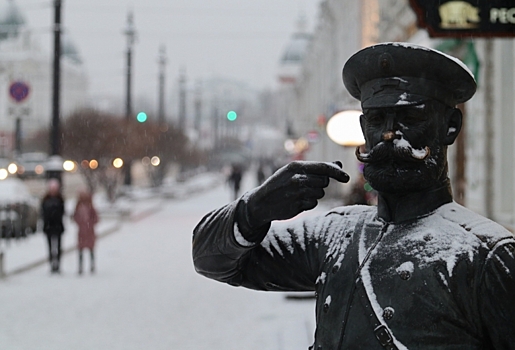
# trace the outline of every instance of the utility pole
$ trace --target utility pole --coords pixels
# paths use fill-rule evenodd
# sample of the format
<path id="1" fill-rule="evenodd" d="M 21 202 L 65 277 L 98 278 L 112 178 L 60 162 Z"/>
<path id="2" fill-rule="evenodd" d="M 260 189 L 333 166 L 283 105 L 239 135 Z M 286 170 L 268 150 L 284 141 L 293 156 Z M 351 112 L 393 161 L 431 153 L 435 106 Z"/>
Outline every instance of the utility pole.
<path id="1" fill-rule="evenodd" d="M 53 28 L 54 32 L 53 73 L 52 98 L 52 120 L 50 138 L 51 151 L 50 149 L 51 157 L 59 161 L 60 157 L 61 147 L 60 116 L 60 70 L 61 48 L 61 35 L 62 31 L 61 22 L 61 10 L 62 0 L 54 0 L 54 24 Z M 62 184 L 62 169 L 58 166 L 51 169 L 47 169 L 47 177 L 56 179 Z"/>
<path id="2" fill-rule="evenodd" d="M 199 80 L 196 85 L 194 106 L 195 110 L 194 128 L 197 132 L 200 139 L 201 136 L 201 128 L 202 106 L 202 102 L 201 97 L 202 99 L 201 83 Z"/>
<path id="3" fill-rule="evenodd" d="M 159 50 L 158 65 L 159 63 L 159 74 L 158 81 L 159 79 L 158 96 L 158 120 L 159 124 L 163 124 L 165 121 L 165 80 L 167 59 L 166 54 L 166 47 L 162 44 Z"/>
<path id="4" fill-rule="evenodd" d="M 212 120 L 213 138 L 213 147 L 216 151 L 219 145 L 219 115 L 218 100 L 216 97 L 212 103 L 211 110 L 212 117 L 211 115 Z"/>
<path id="5" fill-rule="evenodd" d="M 181 69 L 179 77 L 179 129 L 184 132 L 185 132 L 186 122 L 186 78 L 185 69 Z"/>
<path id="6" fill-rule="evenodd" d="M 135 42 L 136 32 L 134 26 L 133 13 L 129 11 L 127 18 L 127 24 L 126 28 L 124 32 L 127 38 L 127 55 L 126 78 L 126 107 L 125 112 L 127 121 L 131 120 L 133 112 L 132 111 L 132 54 L 133 46 Z M 124 184 L 127 186 L 131 186 L 132 182 L 131 171 L 131 167 L 132 159 L 126 159 L 124 165 L 124 173 L 125 171 Z"/>

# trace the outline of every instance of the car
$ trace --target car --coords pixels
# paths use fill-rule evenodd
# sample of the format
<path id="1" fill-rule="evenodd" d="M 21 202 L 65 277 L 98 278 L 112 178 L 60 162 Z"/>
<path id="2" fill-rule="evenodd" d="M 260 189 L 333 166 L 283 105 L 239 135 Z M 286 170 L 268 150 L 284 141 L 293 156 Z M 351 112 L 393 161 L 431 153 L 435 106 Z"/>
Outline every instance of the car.
<path id="1" fill-rule="evenodd" d="M 45 177 L 45 164 L 48 158 L 48 154 L 41 152 L 30 152 L 21 154 L 16 160 L 18 165 L 18 175 L 20 178 L 41 177 Z"/>
<path id="2" fill-rule="evenodd" d="M 18 172 L 18 167 L 17 163 L 13 160 L 8 158 L 0 158 L 0 180 L 4 179 L 8 176 L 19 173 Z"/>
<path id="3" fill-rule="evenodd" d="M 30 233 L 34 233 L 37 231 L 39 219 L 39 200 L 31 194 L 26 184 L 21 179 L 14 177 L 9 177 L 0 181 L 0 234 L 2 238 L 16 238 L 23 237 Z"/>

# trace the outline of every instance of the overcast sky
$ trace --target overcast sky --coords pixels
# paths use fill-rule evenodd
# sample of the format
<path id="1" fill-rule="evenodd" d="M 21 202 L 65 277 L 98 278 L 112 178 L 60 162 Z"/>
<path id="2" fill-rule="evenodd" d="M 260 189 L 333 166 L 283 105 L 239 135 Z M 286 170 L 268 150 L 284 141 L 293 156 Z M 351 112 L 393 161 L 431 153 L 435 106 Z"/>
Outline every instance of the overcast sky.
<path id="1" fill-rule="evenodd" d="M 308 22 L 308 29 L 312 30 L 316 24 L 319 0 L 267 0 L 253 1 L 231 0 L 73 0 L 63 0 L 63 22 L 65 29 L 75 43 L 82 57 L 90 79 L 90 88 L 92 96 L 99 95 L 124 96 L 126 51 L 126 39 L 122 33 L 126 23 L 128 11 L 132 9 L 138 38 L 134 50 L 134 91 L 137 96 L 144 94 L 151 98 L 156 93 L 158 68 L 157 62 L 159 46 L 165 44 L 168 56 L 167 77 L 167 92 L 171 90 L 181 68 L 185 68 L 188 80 L 193 81 L 214 76 L 231 77 L 245 82 L 257 88 L 274 87 L 279 58 L 293 31 L 299 14 L 304 14 Z M 29 25 L 33 27 L 45 50 L 50 51 L 52 41 L 50 28 L 53 21 L 53 0 L 15 0 L 26 16 Z"/>

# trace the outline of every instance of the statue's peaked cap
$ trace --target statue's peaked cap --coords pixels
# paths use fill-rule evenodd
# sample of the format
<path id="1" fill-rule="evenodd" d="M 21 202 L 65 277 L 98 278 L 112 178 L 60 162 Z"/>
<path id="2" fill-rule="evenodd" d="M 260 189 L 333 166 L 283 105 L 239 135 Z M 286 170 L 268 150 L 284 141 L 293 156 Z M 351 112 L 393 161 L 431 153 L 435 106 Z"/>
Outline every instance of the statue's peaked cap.
<path id="1" fill-rule="evenodd" d="M 353 97 L 361 101 L 362 108 L 374 108 L 413 105 L 417 105 L 429 100 L 437 100 L 449 106 L 453 107 L 470 99 L 476 91 L 476 83 L 473 75 L 467 67 L 458 59 L 433 49 L 406 43 L 383 43 L 364 48 L 351 56 L 345 64 L 342 73 L 344 85 Z"/>

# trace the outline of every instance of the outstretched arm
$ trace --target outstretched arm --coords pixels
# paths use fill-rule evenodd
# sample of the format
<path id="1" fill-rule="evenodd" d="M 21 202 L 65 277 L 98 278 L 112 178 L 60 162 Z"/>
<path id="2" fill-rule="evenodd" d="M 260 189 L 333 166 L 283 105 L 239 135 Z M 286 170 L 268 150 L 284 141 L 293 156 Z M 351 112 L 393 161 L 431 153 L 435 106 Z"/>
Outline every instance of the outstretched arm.
<path id="1" fill-rule="evenodd" d="M 194 230 L 193 245 L 193 257 L 196 270 L 207 277 L 232 284 L 246 286 L 259 289 L 276 289 L 281 288 L 261 285 L 259 281 L 250 282 L 250 276 L 242 271 L 253 271 L 253 275 L 267 274 L 267 266 L 273 266 L 269 273 L 275 273 L 280 268 L 288 269 L 292 272 L 299 268 L 305 256 L 299 260 L 299 251 L 305 249 L 306 232 L 302 225 L 296 230 L 288 230 L 284 227 L 285 232 L 269 232 L 272 221 L 291 218 L 304 211 L 315 207 L 324 194 L 323 188 L 329 184 L 329 177 L 346 183 L 349 178 L 337 164 L 316 162 L 293 162 L 280 169 L 261 186 L 245 194 L 238 200 L 210 213 L 204 217 Z M 260 244 L 267 234 L 282 238 L 289 243 L 289 249 L 285 249 L 285 254 L 272 255 Z M 292 278 L 298 278 L 302 271 L 291 274 Z M 290 281 L 287 288 L 296 288 L 294 282 Z M 273 238 L 280 245 L 283 240 Z"/>

